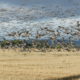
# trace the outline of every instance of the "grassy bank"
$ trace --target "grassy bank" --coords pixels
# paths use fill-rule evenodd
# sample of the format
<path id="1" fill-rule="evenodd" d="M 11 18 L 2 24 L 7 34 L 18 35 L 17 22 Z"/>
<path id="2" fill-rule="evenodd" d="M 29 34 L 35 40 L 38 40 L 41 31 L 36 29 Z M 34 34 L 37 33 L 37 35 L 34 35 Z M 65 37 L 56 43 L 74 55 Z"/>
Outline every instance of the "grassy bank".
<path id="1" fill-rule="evenodd" d="M 68 51 L 73 51 L 71 50 L 75 51 L 79 51 L 80 49 L 80 47 L 75 46 L 74 42 L 71 41 L 67 42 L 69 41 L 64 42 L 66 41 L 56 40 L 39 40 L 33 39 L 35 40 L 31 39 L 33 40 L 29 39 L 31 40 L 4 40 L 0 42 L 0 48 L 3 49 L 16 49 L 17 48 L 18 49 L 19 48 L 23 50 L 24 51 L 32 51 L 32 49 L 36 49 L 42 52 L 45 52 L 49 50 L 53 50 L 57 49 L 55 50 L 60 51 L 64 50 L 65 52 L 65 50 Z"/>

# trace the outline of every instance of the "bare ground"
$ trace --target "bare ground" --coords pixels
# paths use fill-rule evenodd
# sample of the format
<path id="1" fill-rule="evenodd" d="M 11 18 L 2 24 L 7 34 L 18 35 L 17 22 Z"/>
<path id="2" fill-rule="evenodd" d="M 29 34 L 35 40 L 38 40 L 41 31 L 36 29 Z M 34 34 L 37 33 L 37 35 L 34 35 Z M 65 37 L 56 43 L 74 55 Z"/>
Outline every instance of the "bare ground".
<path id="1" fill-rule="evenodd" d="M 19 52 L 17 49 L 16 51 L 10 50 L 0 50 L 0 80 L 79 80 L 80 76 L 80 53 L 79 51 L 73 52 L 62 51 L 62 52 L 53 51 L 49 52 L 33 52 L 35 51 L 27 52 Z"/>

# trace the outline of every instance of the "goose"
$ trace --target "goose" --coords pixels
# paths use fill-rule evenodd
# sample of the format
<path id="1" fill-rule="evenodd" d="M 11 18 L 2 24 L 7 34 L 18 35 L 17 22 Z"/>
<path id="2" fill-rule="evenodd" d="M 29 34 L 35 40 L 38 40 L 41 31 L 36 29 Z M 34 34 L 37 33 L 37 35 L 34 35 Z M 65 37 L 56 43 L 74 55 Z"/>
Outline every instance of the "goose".
<path id="1" fill-rule="evenodd" d="M 80 21 L 77 21 L 77 27 L 80 27 Z"/>
<path id="2" fill-rule="evenodd" d="M 41 37 L 46 35 L 47 34 L 42 34 L 38 33 L 38 32 L 37 30 L 36 39 L 41 38 Z"/>
<path id="3" fill-rule="evenodd" d="M 30 34 L 28 30 L 27 32 L 24 32 L 20 33 L 20 36 L 24 37 L 28 37 L 32 34 L 31 33 Z"/>

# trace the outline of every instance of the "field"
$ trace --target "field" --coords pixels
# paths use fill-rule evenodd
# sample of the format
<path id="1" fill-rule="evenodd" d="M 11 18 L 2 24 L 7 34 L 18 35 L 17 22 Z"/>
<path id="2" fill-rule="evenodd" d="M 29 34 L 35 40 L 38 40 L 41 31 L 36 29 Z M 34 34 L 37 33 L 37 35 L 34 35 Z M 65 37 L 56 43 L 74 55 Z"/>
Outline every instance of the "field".
<path id="1" fill-rule="evenodd" d="M 5 50 L 0 50 L 0 80 L 79 80 L 80 76 L 80 52 L 78 51 L 74 52 L 70 52 L 64 51 L 59 52 L 55 50 L 50 52 L 37 52 L 39 51 L 33 52 L 35 51 L 27 52 L 21 52 L 18 50 L 7 50 L 3 49 Z"/>

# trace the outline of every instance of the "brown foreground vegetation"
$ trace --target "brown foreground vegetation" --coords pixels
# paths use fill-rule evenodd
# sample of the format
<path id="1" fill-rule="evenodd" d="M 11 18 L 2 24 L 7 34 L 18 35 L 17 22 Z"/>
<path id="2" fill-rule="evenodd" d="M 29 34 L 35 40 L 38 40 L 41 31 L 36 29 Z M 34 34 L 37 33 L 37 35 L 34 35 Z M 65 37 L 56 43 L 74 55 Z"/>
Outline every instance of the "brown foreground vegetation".
<path id="1" fill-rule="evenodd" d="M 54 50 L 50 52 L 40 52 L 36 50 L 36 51 L 26 52 L 21 52 L 17 49 L 15 50 L 9 49 L 11 50 L 5 49 L 0 49 L 0 80 L 79 80 L 80 76 L 80 51 L 74 51 L 76 52 L 69 51 L 71 52 L 65 51 L 59 51 L 61 52 Z"/>

